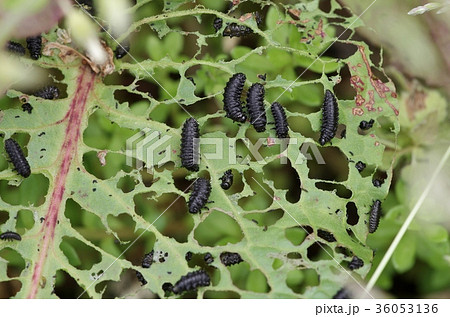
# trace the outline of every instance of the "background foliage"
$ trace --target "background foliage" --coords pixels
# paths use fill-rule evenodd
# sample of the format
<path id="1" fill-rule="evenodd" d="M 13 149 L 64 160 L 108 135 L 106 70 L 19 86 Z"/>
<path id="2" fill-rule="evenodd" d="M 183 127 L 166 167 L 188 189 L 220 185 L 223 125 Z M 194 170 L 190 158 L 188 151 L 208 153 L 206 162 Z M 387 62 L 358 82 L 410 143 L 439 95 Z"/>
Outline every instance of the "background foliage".
<path id="1" fill-rule="evenodd" d="M 129 30 L 117 39 L 131 43 L 131 55 L 115 62 L 116 71 L 103 79 L 98 77 L 89 96 L 80 126 L 81 136 L 69 171 L 57 224 L 39 284 L 38 297 L 166 297 L 162 283 L 174 283 L 183 275 L 199 268 L 205 269 L 212 278 L 212 286 L 182 296 L 205 298 L 331 298 L 343 285 L 353 290 L 356 296 L 364 296 L 363 291 L 349 276 L 365 279 L 389 245 L 424 184 L 415 182 L 420 165 L 426 171 L 430 157 L 438 159 L 448 139 L 446 100 L 437 87 L 424 87 L 397 69 L 389 72 L 401 89 L 397 98 L 396 88 L 382 68 L 383 55 L 377 46 L 370 46 L 361 20 L 335 1 L 242 1 L 232 14 L 226 14 L 229 1 L 144 1 L 137 1 L 131 10 L 134 21 Z M 5 138 L 14 137 L 25 148 L 34 175 L 25 180 L 17 177 L 4 157 L 0 157 L 0 231 L 14 230 L 23 235 L 21 243 L 0 241 L 0 293 L 2 297 L 26 297 L 31 289 L 33 268 L 39 256 L 43 228 L 61 159 L 60 154 L 67 124 L 57 122 L 66 115 L 76 94 L 80 59 L 66 64 L 56 55 L 46 56 L 34 63 L 49 72 L 48 82 L 57 85 L 63 93 L 60 99 L 50 101 L 28 96 L 34 108 L 31 115 L 22 111 L 20 96 L 31 93 L 12 87 L 1 100 L 0 128 Z M 447 289 L 450 282 L 441 276 L 449 266 L 448 226 L 441 222 L 446 205 L 423 207 L 433 211 L 433 217 L 423 215 L 410 229 L 377 285 L 397 296 L 403 296 L 404 278 L 415 275 L 416 296 Z M 276 99 L 286 107 L 291 135 L 298 143 L 287 148 L 288 165 L 280 164 L 279 146 L 266 146 L 260 151 L 267 163 L 259 164 L 252 156 L 248 162 L 239 159 L 250 154 L 241 139 L 275 138 L 273 129 L 258 135 L 248 123 L 239 126 L 223 117 L 222 92 L 228 79 L 234 72 L 244 72 L 248 79 L 246 86 L 259 81 L 258 75 L 266 74 L 266 106 Z M 229 191 L 222 191 L 218 177 L 230 167 L 227 160 L 212 161 L 202 157 L 199 173 L 189 173 L 180 167 L 179 153 L 181 125 L 188 115 L 179 104 L 200 122 L 202 136 L 226 140 L 235 136 L 239 164 L 232 166 L 236 182 Z M 126 140 L 147 127 L 169 137 L 172 150 L 169 161 L 158 161 L 162 166 L 148 170 L 126 165 Z M 341 116 L 338 137 L 325 147 L 318 147 L 326 165 L 307 159 L 302 144 L 316 144 L 320 123 L 320 108 L 325 88 L 334 90 L 338 98 Z M 200 215 L 187 214 L 188 185 L 199 175 L 211 179 L 213 188 L 209 208 Z M 212 28 L 212 21 L 217 15 L 227 22 L 244 23 L 256 33 L 244 39 L 225 39 Z M 367 214 L 374 199 L 385 199 L 385 215 L 378 231 L 368 239 Z M 224 251 L 238 252 L 245 262 L 228 268 L 219 263 L 219 254 Z M 344 270 L 354 254 L 364 260 L 364 267 L 348 274 Z M 139 267 L 143 254 L 155 251 L 155 262 L 148 270 Z M 240 22 L 239 16 L 256 11 L 261 13 L 264 22 L 258 26 L 253 18 Z M 359 121 L 377 119 L 369 135 L 358 130 Z M 319 229 L 331 232 L 338 241 L 329 243 L 316 235 Z M 58 41 L 56 29 L 44 35 L 48 42 Z M 358 161 L 364 161 L 368 167 L 360 174 L 353 165 Z M 144 287 L 136 279 L 135 270 L 140 271 L 148 282 Z M 113 50 L 118 45 L 102 32 L 103 38 Z M 385 179 L 379 189 L 371 184 L 374 178 Z M 208 265 L 203 258 L 208 251 L 215 261 Z M 355 105 L 358 95 L 369 103 L 361 106 Z M 97 156 L 106 152 L 106 165 L 102 165 Z M 191 261 L 184 260 L 188 250 L 195 255 Z M 438 140 L 429 152 L 430 137 Z M 204 146 L 201 153 L 212 152 L 212 147 Z M 411 104 L 418 106 L 411 117 Z M 398 118 L 392 108 L 401 110 Z M 282 93 L 301 74 L 300 79 Z M 31 63 L 26 56 L 20 62 Z M 339 136 L 345 128 L 346 138 Z"/>

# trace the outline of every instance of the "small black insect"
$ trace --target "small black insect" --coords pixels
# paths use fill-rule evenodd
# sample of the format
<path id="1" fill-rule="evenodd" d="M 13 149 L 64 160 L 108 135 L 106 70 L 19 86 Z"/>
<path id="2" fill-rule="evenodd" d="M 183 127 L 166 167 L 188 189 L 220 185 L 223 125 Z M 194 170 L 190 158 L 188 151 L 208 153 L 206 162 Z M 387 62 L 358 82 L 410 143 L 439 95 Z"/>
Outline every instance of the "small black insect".
<path id="1" fill-rule="evenodd" d="M 233 182 L 233 174 L 231 169 L 226 171 L 225 171 L 223 175 L 220 179 L 221 181 L 221 187 L 225 190 L 229 189 L 232 186 Z"/>
<path id="2" fill-rule="evenodd" d="M 32 113 L 33 107 L 32 108 L 31 104 L 27 103 L 23 103 L 25 104 L 22 104 L 22 109 L 24 112 L 28 112 L 30 114 Z"/>
<path id="3" fill-rule="evenodd" d="M 207 264 L 211 264 L 214 260 L 213 255 L 212 257 L 211 252 L 210 254 L 209 252 L 205 254 L 204 259 L 205 263 Z"/>
<path id="4" fill-rule="evenodd" d="M 266 81 L 267 77 L 267 74 L 258 74 L 257 76 L 260 80 L 265 81 Z"/>
<path id="5" fill-rule="evenodd" d="M 216 32 L 220 30 L 222 28 L 223 24 L 223 20 L 221 18 L 217 17 L 216 17 L 213 22 L 213 26 Z"/>
<path id="6" fill-rule="evenodd" d="M 34 93 L 34 96 L 45 99 L 50 99 L 48 100 L 57 99 L 59 96 L 59 90 L 57 87 L 53 86 L 47 86 L 42 89 Z"/>
<path id="7" fill-rule="evenodd" d="M 359 125 L 360 129 L 364 130 L 368 130 L 368 129 L 372 128 L 373 125 L 375 121 L 373 119 L 369 119 L 371 120 L 369 121 L 362 120 Z"/>
<path id="8" fill-rule="evenodd" d="M 337 102 L 335 97 L 331 91 L 327 89 L 326 91 L 322 108 L 322 118 L 321 131 L 319 139 L 319 142 L 322 146 L 331 140 L 335 135 L 337 130 L 339 115 L 339 111 Z"/>
<path id="9" fill-rule="evenodd" d="M 147 284 L 147 282 L 143 275 L 138 271 L 136 271 L 136 276 L 139 281 L 139 283 L 140 281 L 142 286 Z"/>
<path id="10" fill-rule="evenodd" d="M 231 38 L 234 37 L 243 37 L 249 35 L 253 33 L 252 29 L 244 25 L 240 25 L 236 23 L 232 22 L 234 23 L 227 24 L 222 34 Z"/>
<path id="11" fill-rule="evenodd" d="M 288 129 L 289 131 L 286 115 L 283 106 L 277 102 L 274 102 L 271 106 L 271 111 L 275 121 L 275 128 L 276 134 L 278 138 L 287 138 L 288 136 Z"/>
<path id="12" fill-rule="evenodd" d="M 28 49 L 30 53 L 30 57 L 35 60 L 39 59 L 41 56 L 42 43 L 42 39 L 41 35 L 37 35 L 39 36 L 28 37 L 26 38 L 27 46 Z"/>
<path id="13" fill-rule="evenodd" d="M 129 43 L 122 43 L 116 47 L 115 52 L 115 57 L 118 59 L 120 59 L 127 55 L 130 49 L 130 47 Z"/>
<path id="14" fill-rule="evenodd" d="M 191 272 L 186 275 L 181 277 L 179 281 L 178 280 L 172 289 L 173 293 L 179 294 L 185 291 L 195 290 L 199 287 L 204 286 L 210 286 L 210 277 L 206 272 L 202 270 Z"/>
<path id="15" fill-rule="evenodd" d="M 189 252 L 186 252 L 185 257 L 186 261 L 190 262 L 189 261 L 192 259 L 193 253 L 191 251 L 187 251 Z"/>
<path id="16" fill-rule="evenodd" d="M 25 49 L 23 45 L 19 43 L 12 41 L 8 41 L 6 45 L 6 49 L 10 52 L 21 56 L 25 55 Z"/>
<path id="17" fill-rule="evenodd" d="M 16 141 L 10 138 L 10 139 L 5 140 L 5 150 L 19 175 L 20 175 L 26 178 L 30 176 L 31 172 L 29 164 L 24 155 L 22 150 L 19 145 Z"/>
<path id="18" fill-rule="evenodd" d="M 0 235 L 0 239 L 2 240 L 6 240 L 10 241 L 14 240 L 21 241 L 21 237 L 18 233 L 9 231 L 8 231 L 1 234 Z"/>
<path id="19" fill-rule="evenodd" d="M 333 299 L 351 299 L 351 297 L 347 290 L 346 290 L 343 288 L 341 288 L 333 297 Z"/>
<path id="20" fill-rule="evenodd" d="M 211 185 L 209 180 L 204 178 L 198 178 L 193 185 L 193 189 L 188 202 L 189 212 L 193 214 L 199 213 L 206 204 L 210 195 L 211 191 Z"/>
<path id="21" fill-rule="evenodd" d="M 141 264 L 143 268 L 150 268 L 150 267 L 154 262 L 154 252 L 153 250 L 146 254 L 145 254 Z"/>
<path id="22" fill-rule="evenodd" d="M 224 109 L 226 112 L 226 116 L 234 121 L 244 123 L 247 119 L 246 115 L 243 112 L 241 98 L 242 93 L 246 79 L 246 76 L 242 73 L 236 73 L 228 81 L 224 90 Z"/>
<path id="23" fill-rule="evenodd" d="M 199 155 L 198 150 L 199 128 L 198 122 L 192 117 L 186 120 L 183 125 L 181 136 L 181 165 L 187 169 L 191 171 L 199 171 L 198 161 Z"/>
<path id="24" fill-rule="evenodd" d="M 230 252 L 222 252 L 220 255 L 220 260 L 224 266 L 231 266 L 235 264 L 237 264 L 243 262 L 243 260 L 239 254 L 238 253 Z"/>
<path id="25" fill-rule="evenodd" d="M 366 164 L 360 161 L 358 161 L 355 165 L 356 169 L 361 173 L 366 167 Z"/>
<path id="26" fill-rule="evenodd" d="M 373 179 L 373 180 L 372 182 L 375 187 L 381 187 L 383 183 L 383 181 L 379 179 Z"/>
<path id="27" fill-rule="evenodd" d="M 353 256 L 352 260 L 351 261 L 348 265 L 348 268 L 351 270 L 353 270 L 361 268 L 363 265 L 364 267 L 364 261 L 356 256 Z"/>
<path id="28" fill-rule="evenodd" d="M 381 215 L 381 201 L 376 199 L 371 208 L 369 219 L 369 233 L 374 233 L 378 227 Z"/>
<path id="29" fill-rule="evenodd" d="M 343 129 L 340 134 L 340 137 L 344 139 L 345 137 L 346 139 L 346 129 Z"/>
<path id="30" fill-rule="evenodd" d="M 329 242 L 335 242 L 336 240 L 333 234 L 325 230 L 320 229 L 317 231 L 317 235 L 321 238 Z"/>
<path id="31" fill-rule="evenodd" d="M 257 132 L 264 132 L 266 128 L 266 124 L 267 122 L 264 105 L 264 99 L 265 91 L 263 85 L 258 83 L 254 83 L 249 89 L 247 95 L 247 106 L 249 113 L 250 121 L 253 126 Z"/>

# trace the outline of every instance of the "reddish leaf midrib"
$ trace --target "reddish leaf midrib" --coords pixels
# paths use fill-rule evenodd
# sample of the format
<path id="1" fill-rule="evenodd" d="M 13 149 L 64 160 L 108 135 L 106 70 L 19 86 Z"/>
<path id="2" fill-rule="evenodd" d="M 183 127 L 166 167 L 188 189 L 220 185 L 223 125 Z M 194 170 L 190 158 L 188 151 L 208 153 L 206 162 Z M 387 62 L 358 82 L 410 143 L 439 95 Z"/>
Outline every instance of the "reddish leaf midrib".
<path id="1" fill-rule="evenodd" d="M 68 112 L 64 121 L 67 121 L 65 138 L 59 154 L 60 164 L 58 172 L 55 178 L 53 191 L 51 195 L 51 199 L 42 230 L 42 237 L 40 243 L 38 260 L 34 265 L 31 283 L 27 298 L 35 298 L 37 294 L 42 271 L 46 261 L 50 247 L 53 242 L 56 226 L 61 205 L 65 190 L 66 179 L 72 162 L 77 150 L 77 146 L 80 134 L 80 128 L 86 104 L 87 99 L 93 87 L 95 75 L 88 66 L 80 66 L 80 73 L 77 79 L 77 86 Z"/>

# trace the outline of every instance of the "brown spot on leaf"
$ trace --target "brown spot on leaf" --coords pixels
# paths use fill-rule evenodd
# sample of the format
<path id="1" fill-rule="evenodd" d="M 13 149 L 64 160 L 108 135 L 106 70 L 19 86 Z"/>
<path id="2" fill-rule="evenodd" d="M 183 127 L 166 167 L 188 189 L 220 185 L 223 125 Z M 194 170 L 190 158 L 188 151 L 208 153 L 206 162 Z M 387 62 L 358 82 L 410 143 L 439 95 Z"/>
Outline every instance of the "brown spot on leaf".
<path id="1" fill-rule="evenodd" d="M 324 20 L 320 19 L 317 29 L 315 30 L 315 34 L 321 36 L 323 39 L 325 36 L 325 32 L 323 30 L 323 21 Z"/>
<path id="2" fill-rule="evenodd" d="M 364 114 L 364 110 L 361 108 L 354 107 L 353 109 L 352 107 L 352 113 L 353 115 L 362 116 Z"/>
<path id="3" fill-rule="evenodd" d="M 292 8 L 288 10 L 289 15 L 294 19 L 297 20 L 299 20 L 300 15 L 302 11 L 297 9 L 292 9 Z"/>
<path id="4" fill-rule="evenodd" d="M 251 18 L 253 14 L 252 13 L 248 13 L 244 15 L 239 18 L 239 21 L 242 22 L 243 22 Z"/>
<path id="5" fill-rule="evenodd" d="M 386 92 L 389 92 L 390 90 L 385 84 L 378 79 L 373 79 L 375 78 L 372 71 L 369 61 L 365 53 L 365 47 L 361 45 L 357 47 L 359 50 L 366 67 L 371 84 L 374 88 L 378 95 L 384 100 L 386 104 L 388 104 L 397 116 L 398 116 L 399 112 L 397 108 L 387 99 Z"/>
<path id="6" fill-rule="evenodd" d="M 364 83 L 358 75 L 353 75 L 352 77 L 351 75 L 350 82 L 351 86 L 358 92 L 360 92 L 364 91 Z"/>
<path id="7" fill-rule="evenodd" d="M 364 104 L 365 100 L 362 96 L 363 95 L 357 94 L 355 100 L 356 105 L 358 106 L 362 106 Z"/>
<path id="8" fill-rule="evenodd" d="M 376 110 L 373 106 L 375 103 L 374 96 L 374 92 L 373 90 L 369 90 L 368 92 L 369 96 L 369 100 L 366 104 L 365 106 L 368 111 L 376 111 Z"/>

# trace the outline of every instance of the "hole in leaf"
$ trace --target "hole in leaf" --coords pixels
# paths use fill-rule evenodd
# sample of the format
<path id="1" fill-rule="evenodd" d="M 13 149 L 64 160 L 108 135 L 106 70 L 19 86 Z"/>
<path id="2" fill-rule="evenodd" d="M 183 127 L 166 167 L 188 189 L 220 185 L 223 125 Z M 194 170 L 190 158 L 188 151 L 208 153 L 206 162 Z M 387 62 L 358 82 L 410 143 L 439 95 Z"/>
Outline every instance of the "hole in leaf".
<path id="1" fill-rule="evenodd" d="M 218 264 L 220 261 L 219 257 L 211 255 L 212 254 L 208 252 L 204 252 L 206 253 L 193 253 L 190 260 L 188 262 L 188 266 L 192 268 L 199 267 L 200 267 L 205 270 L 208 266 L 216 264 Z M 204 257 L 209 253 L 211 256 L 212 262 L 208 264 L 206 260 L 207 258 L 208 257 Z"/>
<path id="2" fill-rule="evenodd" d="M 344 153 L 342 153 L 340 149 L 336 147 L 319 147 L 320 153 L 325 163 L 326 164 L 321 164 L 316 160 L 308 160 L 307 165 L 309 169 L 309 178 L 315 179 L 328 180 L 340 182 L 347 180 L 349 168 L 347 158 Z"/>
<path id="3" fill-rule="evenodd" d="M 83 270 L 87 270 L 91 269 L 93 265 L 101 262 L 102 257 L 100 252 L 89 246 L 77 239 L 65 236 L 60 244 L 60 249 L 61 249 L 71 265 L 79 269 Z"/>
<path id="4" fill-rule="evenodd" d="M 243 262 L 226 268 L 230 271 L 231 278 L 234 285 L 241 289 L 247 290 L 260 293 L 265 293 L 270 291 L 270 287 L 267 282 L 267 280 L 263 273 L 259 269 L 254 270 L 250 270 L 250 264 Z"/>
<path id="5" fill-rule="evenodd" d="M 239 128 L 242 124 L 234 122 L 231 119 L 219 117 L 220 118 L 211 118 L 206 121 L 203 125 L 200 132 L 202 136 L 208 133 L 213 133 L 217 131 L 223 132 L 229 138 L 234 138 L 238 134 Z M 225 139 L 224 146 L 228 145 L 228 141 L 227 143 Z M 220 103 L 220 107 L 222 106 Z M 225 116 L 225 111 L 224 114 Z"/>
<path id="6" fill-rule="evenodd" d="M 148 194 L 139 194 L 134 197 L 136 213 L 140 215 L 150 223 L 153 223 L 157 218 L 158 220 L 153 225 L 164 235 L 173 238 L 179 242 L 187 242 L 187 237 L 194 227 L 194 222 L 192 216 L 188 213 L 186 203 L 183 197 L 176 194 L 165 194 L 153 199 L 147 199 Z"/>
<path id="7" fill-rule="evenodd" d="M 349 67 L 342 67 L 340 73 L 341 81 L 338 83 L 333 87 L 336 97 L 339 100 L 355 100 L 356 94 L 356 90 L 352 88 L 351 84 L 350 86 L 351 80 L 350 81 L 351 76 L 350 72 L 348 68 Z M 356 46 L 352 45 L 350 46 L 354 47 L 356 51 L 357 50 Z"/>
<path id="8" fill-rule="evenodd" d="M 7 247 L 1 250 L 0 251 L 0 258 L 2 258 L 8 262 L 6 271 L 6 275 L 10 278 L 19 277 L 24 269 L 25 267 L 25 261 L 19 253 L 15 250 L 11 248 Z"/>
<path id="9" fill-rule="evenodd" d="M 302 257 L 300 253 L 296 252 L 291 252 L 287 254 L 287 258 L 290 259 L 301 259 Z"/>
<path id="10" fill-rule="evenodd" d="M 288 124 L 291 130 L 298 133 L 307 138 L 314 138 L 316 134 L 313 130 L 312 130 L 310 121 L 306 118 L 299 116 L 290 116 L 292 117 L 288 117 Z"/>
<path id="11" fill-rule="evenodd" d="M 272 264 L 272 268 L 275 270 L 277 270 L 282 267 L 284 263 L 281 259 L 275 258 Z"/>
<path id="12" fill-rule="evenodd" d="M 176 169 L 176 170 L 172 172 L 172 177 L 176 188 L 184 192 L 190 192 L 192 189 L 191 184 L 192 186 L 193 180 L 188 180 L 185 178 L 187 174 L 187 170 L 182 168 L 183 169 Z"/>
<path id="13" fill-rule="evenodd" d="M 136 77 L 126 70 L 124 71 L 123 71 L 119 74 L 118 72 L 114 72 L 111 74 L 106 76 L 103 81 L 104 84 L 109 86 L 110 85 L 114 86 L 116 85 L 129 86 L 135 81 Z"/>
<path id="14" fill-rule="evenodd" d="M 332 191 L 339 197 L 347 199 L 351 198 L 352 194 L 352 192 L 343 185 L 339 184 L 335 184 L 326 182 L 316 182 L 315 184 L 316 188 L 323 190 L 330 191 Z"/>
<path id="15" fill-rule="evenodd" d="M 135 222 L 129 214 L 123 213 L 117 216 L 109 215 L 107 217 L 107 221 L 109 228 L 115 232 L 121 241 L 128 241 L 132 240 L 136 238 L 135 227 Z"/>
<path id="16" fill-rule="evenodd" d="M 308 226 L 304 227 L 296 226 L 295 227 L 287 228 L 285 230 L 285 236 L 293 245 L 297 246 L 299 245 L 303 242 L 307 235 L 313 232 L 312 228 Z"/>
<path id="17" fill-rule="evenodd" d="M 261 227 L 265 227 L 270 226 L 274 224 L 280 219 L 283 217 L 284 213 L 285 212 L 281 209 L 278 209 L 274 210 L 270 210 L 266 212 L 262 213 L 253 213 L 245 215 L 244 217 L 255 222 Z"/>
<path id="18" fill-rule="evenodd" d="M 355 44 L 349 44 L 343 43 L 336 41 L 338 42 L 335 42 L 330 46 L 327 49 L 323 54 L 325 56 L 343 60 L 355 54 L 358 49 Z M 351 76 L 347 77 L 348 78 Z"/>
<path id="19" fill-rule="evenodd" d="M 349 257 L 353 254 L 348 248 L 340 246 L 336 246 L 335 249 L 336 253 L 342 254 L 347 257 Z"/>
<path id="20" fill-rule="evenodd" d="M 8 280 L 10 281 L 6 281 L 0 282 L 0 290 L 1 290 L 0 294 L 0 298 L 3 299 L 7 299 L 15 296 L 20 290 L 22 286 L 21 282 L 17 280 Z"/>
<path id="21" fill-rule="evenodd" d="M 78 298 L 84 291 L 72 276 L 67 273 L 67 272 L 62 270 L 58 270 L 55 275 L 56 276 L 55 281 L 55 287 L 53 293 L 57 296 L 62 299 L 69 299 Z M 89 297 L 86 291 L 80 298 L 87 299 Z M 51 281 L 46 281 L 49 282 Z"/>
<path id="22" fill-rule="evenodd" d="M 348 8 L 344 7 L 340 7 L 342 8 L 338 8 L 334 10 L 334 13 L 343 17 L 352 17 L 352 13 L 351 12 Z"/>
<path id="23" fill-rule="evenodd" d="M 282 164 L 281 159 L 273 161 L 268 164 L 263 168 L 264 174 L 266 178 L 274 181 L 275 188 L 287 190 L 286 196 L 286 200 L 291 203 L 295 203 L 300 200 L 301 190 L 301 182 L 299 176 L 297 172 L 292 166 L 290 160 L 287 160 L 286 164 Z M 283 178 L 278 176 L 283 175 Z"/>
<path id="24" fill-rule="evenodd" d="M 308 247 L 307 252 L 307 257 L 312 261 L 329 260 L 333 258 L 333 250 L 327 245 L 320 242 L 317 242 Z"/>
<path id="25" fill-rule="evenodd" d="M 0 225 L 6 223 L 9 218 L 9 212 L 2 210 L 0 210 Z"/>
<path id="26" fill-rule="evenodd" d="M 238 293 L 231 291 L 208 291 L 210 290 L 206 291 L 205 292 L 203 296 L 204 299 L 240 299 L 241 297 Z"/>
<path id="27" fill-rule="evenodd" d="M 125 193 L 129 193 L 129 192 L 133 191 L 137 183 L 137 181 L 134 177 L 127 175 L 119 179 L 116 186 L 120 189 Z"/>
<path id="28" fill-rule="evenodd" d="M 141 176 L 142 183 L 147 187 L 149 187 L 153 184 L 154 180 L 153 174 L 149 173 L 148 173 L 146 169 L 143 169 L 139 171 L 139 172 Z M 155 181 L 156 183 L 156 180 Z"/>
<path id="29" fill-rule="evenodd" d="M 357 208 L 354 202 L 349 202 L 346 204 L 346 208 L 347 222 L 349 225 L 355 225 L 357 224 L 359 220 L 359 216 L 357 210 Z"/>
<path id="30" fill-rule="evenodd" d="M 123 89 L 118 89 L 114 91 L 114 96 L 115 100 L 121 104 L 128 104 L 129 109 L 133 109 L 135 105 L 140 104 L 146 104 L 147 109 L 149 105 L 149 101 L 138 94 L 130 92 L 130 91 Z"/>
<path id="31" fill-rule="evenodd" d="M 247 211 L 254 210 L 263 210 L 269 207 L 273 202 L 273 191 L 268 185 L 263 182 L 263 175 L 260 173 L 256 173 L 252 170 L 246 170 L 244 173 L 245 180 L 254 192 L 253 196 L 246 197 L 239 199 L 238 203 L 243 209 Z"/>
<path id="32" fill-rule="evenodd" d="M 310 68 L 302 67 L 298 66 L 294 68 L 297 77 L 301 75 L 301 78 L 304 80 L 317 80 L 321 78 L 322 74 L 317 73 Z"/>
<path id="33" fill-rule="evenodd" d="M 331 4 L 330 0 L 323 0 L 319 1 L 319 9 L 326 13 L 329 13 L 331 10 Z"/>
<path id="34" fill-rule="evenodd" d="M 136 82 L 137 87 L 136 90 L 140 92 L 146 93 L 152 98 L 158 100 L 160 99 L 160 94 L 159 89 L 160 87 L 155 83 L 153 83 L 143 79 Z"/>
<path id="35" fill-rule="evenodd" d="M 120 171 L 122 170 L 127 173 L 131 172 L 133 168 L 127 165 L 125 156 L 121 154 L 111 153 L 106 153 L 105 159 L 106 165 L 102 166 L 99 160 L 98 155 L 99 152 L 91 151 L 83 154 L 83 164 L 87 172 L 93 175 L 97 178 L 103 180 L 108 179 L 116 175 Z M 81 169 L 78 173 L 82 173 Z"/>
<path id="36" fill-rule="evenodd" d="M 168 126 L 174 128 L 179 128 L 188 117 L 188 115 L 181 114 L 177 114 L 179 110 L 185 112 L 181 108 L 179 104 L 175 103 L 171 103 L 169 104 L 160 104 L 153 108 L 151 112 L 149 117 L 152 121 L 163 122 Z M 186 106 L 181 102 L 180 104 L 186 109 Z"/>
<path id="37" fill-rule="evenodd" d="M 130 292 L 134 294 L 130 298 L 151 299 L 158 298 L 157 294 L 153 293 L 145 286 L 141 286 L 141 283 L 137 279 L 136 275 L 136 271 L 131 269 L 126 269 L 122 271 L 120 276 L 119 281 L 113 281 L 109 280 L 105 281 L 102 281 L 95 285 L 95 291 L 98 293 L 102 293 L 102 299 L 128 298 L 130 296 Z"/>
<path id="38" fill-rule="evenodd" d="M 16 228 L 19 234 L 24 234 L 26 230 L 30 230 L 34 225 L 34 221 L 33 212 L 29 210 L 20 210 L 17 215 Z"/>
<path id="39" fill-rule="evenodd" d="M 243 236 L 241 229 L 235 220 L 229 216 L 221 212 L 213 210 L 207 218 L 200 223 L 194 232 L 194 237 L 200 245 L 207 246 L 225 245 L 228 243 L 236 243 L 242 240 Z"/>
<path id="40" fill-rule="evenodd" d="M 12 205 L 35 206 L 41 206 L 45 201 L 45 197 L 47 194 L 49 185 L 49 181 L 44 175 L 40 174 L 31 174 L 29 177 L 22 180 L 19 186 L 9 185 L 7 180 L 0 180 L 0 196 L 3 200 L 5 202 Z"/>
<path id="41" fill-rule="evenodd" d="M 116 123 L 109 120 L 106 112 L 102 110 L 96 110 L 89 118 L 87 127 L 83 133 L 83 140 L 86 145 L 98 149 L 104 149 L 117 151 L 121 151 L 126 148 L 126 141 L 140 131 L 121 127 Z"/>
<path id="42" fill-rule="evenodd" d="M 312 269 L 307 269 L 303 270 L 294 270 L 287 273 L 286 280 L 286 285 L 294 292 L 298 294 L 303 294 L 308 287 L 316 286 L 319 285 L 319 277 L 316 271 Z"/>
<path id="43" fill-rule="evenodd" d="M 346 133 L 347 133 L 346 129 L 346 125 L 342 124 L 339 124 L 337 129 L 336 136 L 334 136 L 338 139 L 345 139 L 346 137 Z"/>

